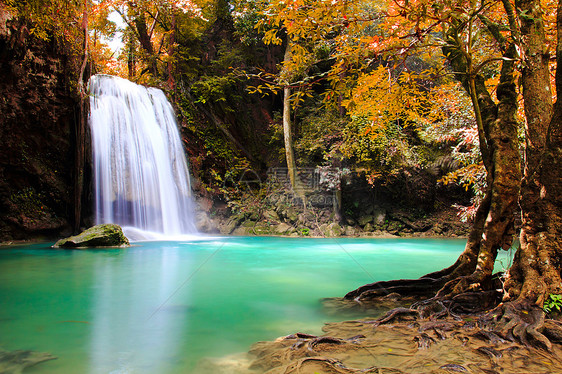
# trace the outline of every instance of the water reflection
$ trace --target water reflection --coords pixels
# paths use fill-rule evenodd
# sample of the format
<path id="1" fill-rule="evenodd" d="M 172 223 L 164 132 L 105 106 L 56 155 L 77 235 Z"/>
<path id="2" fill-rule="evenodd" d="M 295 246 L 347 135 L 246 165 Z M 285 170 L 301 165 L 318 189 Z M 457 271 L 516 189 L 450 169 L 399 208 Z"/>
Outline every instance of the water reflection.
<path id="1" fill-rule="evenodd" d="M 179 356 L 180 339 L 187 329 L 190 297 L 189 285 L 179 288 L 191 271 L 189 256 L 184 252 L 180 258 L 177 247 L 163 248 L 160 256 L 156 256 L 150 251 L 131 251 L 126 262 L 122 256 L 115 258 L 97 258 L 95 262 L 92 309 L 92 328 L 90 358 L 90 366 L 93 373 L 127 373 L 132 372 L 155 373 L 170 372 L 170 367 Z"/>

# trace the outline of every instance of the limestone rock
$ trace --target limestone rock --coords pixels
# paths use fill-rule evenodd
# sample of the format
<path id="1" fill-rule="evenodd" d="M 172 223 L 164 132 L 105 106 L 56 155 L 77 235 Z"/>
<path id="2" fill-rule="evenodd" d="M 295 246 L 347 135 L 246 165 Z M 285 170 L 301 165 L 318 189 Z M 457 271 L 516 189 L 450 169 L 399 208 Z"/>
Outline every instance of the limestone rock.
<path id="1" fill-rule="evenodd" d="M 271 221 L 279 221 L 280 219 L 279 215 L 273 210 L 266 210 L 263 214 L 265 219 Z"/>
<path id="2" fill-rule="evenodd" d="M 125 247 L 130 245 L 129 241 L 125 236 L 120 226 L 113 224 L 102 224 L 90 228 L 77 235 L 57 241 L 53 248 L 76 248 L 99 247 Z"/>
<path id="3" fill-rule="evenodd" d="M 337 223 L 336 224 L 335 222 L 328 225 L 327 236 L 334 237 L 340 236 L 343 234 L 343 230 L 341 226 Z"/>
<path id="4" fill-rule="evenodd" d="M 275 231 L 279 234 L 284 234 L 288 232 L 292 227 L 286 223 L 281 223 L 275 227 Z"/>
<path id="5" fill-rule="evenodd" d="M 293 222 L 293 223 L 298 221 L 299 219 L 298 211 L 294 208 L 293 207 L 289 207 L 284 213 L 284 214 L 288 221 Z"/>
<path id="6" fill-rule="evenodd" d="M 345 226 L 345 227 L 344 231 L 346 236 L 357 236 L 358 234 L 357 230 L 352 226 Z"/>
<path id="7" fill-rule="evenodd" d="M 367 216 L 361 216 L 357 221 L 359 225 L 363 227 L 369 223 L 373 222 L 373 216 L 369 215 L 365 215 Z"/>
<path id="8" fill-rule="evenodd" d="M 375 224 L 377 225 L 381 225 L 385 222 L 386 216 L 386 211 L 382 209 L 375 209 L 373 213 L 374 221 Z"/>
<path id="9" fill-rule="evenodd" d="M 236 227 L 232 233 L 232 235 L 237 236 L 247 236 L 248 234 L 248 228 L 246 227 Z"/>
<path id="10" fill-rule="evenodd" d="M 196 223 L 196 227 L 199 232 L 207 233 L 211 233 L 219 231 L 218 230 L 216 226 L 216 225 L 206 212 L 202 211 L 198 211 L 200 212 L 197 212 L 195 217 Z M 229 234 L 233 230 L 230 230 Z"/>
<path id="11" fill-rule="evenodd" d="M 223 226 L 222 224 L 220 228 L 220 232 L 221 234 L 225 234 L 227 235 L 232 233 L 236 228 L 238 224 L 238 220 L 234 219 L 229 219 Z"/>

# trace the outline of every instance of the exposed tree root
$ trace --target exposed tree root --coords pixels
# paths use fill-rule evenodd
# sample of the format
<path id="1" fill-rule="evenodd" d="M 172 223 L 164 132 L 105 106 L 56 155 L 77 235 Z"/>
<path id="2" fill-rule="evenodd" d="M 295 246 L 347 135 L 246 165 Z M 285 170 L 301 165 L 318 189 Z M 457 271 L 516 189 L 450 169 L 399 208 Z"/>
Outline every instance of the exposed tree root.
<path id="1" fill-rule="evenodd" d="M 510 302 L 500 305 L 482 317 L 480 321 L 481 325 L 499 334 L 504 338 L 511 341 L 519 342 L 528 347 L 533 346 L 531 342 L 539 345 L 551 352 L 552 350 L 552 343 L 542 332 L 545 327 L 545 315 L 543 311 L 535 305 L 526 300 Z M 562 333 L 562 327 L 553 323 L 550 327 L 553 335 L 558 333 Z"/>
<path id="2" fill-rule="evenodd" d="M 445 279 L 435 279 L 422 277 L 418 279 L 406 279 L 387 281 L 382 281 L 368 284 L 346 294 L 344 298 L 349 300 L 353 299 L 359 302 L 370 300 L 385 296 L 394 293 L 404 296 L 410 296 L 429 297 L 435 294 L 445 283 Z"/>
<path id="3" fill-rule="evenodd" d="M 287 374 L 296 373 L 310 373 L 311 368 L 308 366 L 314 365 L 315 369 L 322 368 L 324 373 L 355 373 L 355 370 L 351 370 L 347 368 L 339 361 L 334 359 L 319 357 L 311 357 L 307 358 L 303 358 L 299 360 L 293 365 L 287 368 L 284 373 Z"/>

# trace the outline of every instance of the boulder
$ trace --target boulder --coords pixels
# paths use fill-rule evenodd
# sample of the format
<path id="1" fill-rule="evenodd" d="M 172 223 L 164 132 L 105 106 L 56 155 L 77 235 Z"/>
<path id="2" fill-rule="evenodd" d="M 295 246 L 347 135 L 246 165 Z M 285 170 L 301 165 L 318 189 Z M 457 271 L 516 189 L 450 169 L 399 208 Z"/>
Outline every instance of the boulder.
<path id="1" fill-rule="evenodd" d="M 345 227 L 344 231 L 346 236 L 352 236 L 350 237 L 357 236 L 358 234 L 358 232 L 356 228 L 352 226 L 345 226 Z"/>
<path id="2" fill-rule="evenodd" d="M 210 233 L 217 232 L 218 230 L 215 223 L 213 221 L 206 212 L 202 211 L 200 211 L 195 214 L 196 227 L 199 232 L 206 233 Z M 230 233 L 233 229 L 229 232 Z"/>
<path id="3" fill-rule="evenodd" d="M 229 219 L 226 223 L 220 226 L 220 233 L 222 234 L 226 234 L 226 235 L 230 234 L 235 230 L 238 225 L 238 220 L 234 219 Z"/>
<path id="4" fill-rule="evenodd" d="M 373 213 L 374 221 L 374 223 L 377 225 L 383 225 L 386 219 L 386 211 L 382 209 L 375 209 Z"/>
<path id="5" fill-rule="evenodd" d="M 250 228 L 246 227 L 238 226 L 240 227 L 235 228 L 233 232 L 232 231 L 232 235 L 237 236 L 248 236 Z"/>
<path id="6" fill-rule="evenodd" d="M 57 241 L 53 248 L 76 248 L 99 247 L 125 247 L 130 245 L 129 241 L 125 236 L 120 226 L 113 224 L 101 224 L 90 228 L 77 235 Z"/>
<path id="7" fill-rule="evenodd" d="M 294 223 L 298 221 L 299 220 L 299 216 L 298 212 L 295 208 L 291 207 L 289 207 L 286 211 L 285 209 L 284 215 L 289 222 Z"/>
<path id="8" fill-rule="evenodd" d="M 363 227 L 369 223 L 373 222 L 373 216 L 371 215 L 367 215 L 365 216 L 361 216 L 357 221 L 359 225 Z"/>
<path id="9" fill-rule="evenodd" d="M 334 237 L 340 236 L 343 234 L 343 230 L 341 226 L 337 223 L 334 222 L 334 223 L 329 224 L 327 230 L 327 236 Z"/>
<path id="10" fill-rule="evenodd" d="M 292 226 L 291 226 L 286 223 L 280 223 L 275 227 L 275 231 L 279 234 L 284 234 L 288 232 L 288 231 L 292 229 Z"/>
<path id="11" fill-rule="evenodd" d="M 266 210 L 263 214 L 264 218 L 267 220 L 276 222 L 280 221 L 280 218 L 278 214 L 273 210 Z"/>
<path id="12" fill-rule="evenodd" d="M 259 221 L 251 231 L 251 234 L 260 235 L 271 235 L 273 230 L 272 231 L 272 227 L 267 224 Z"/>

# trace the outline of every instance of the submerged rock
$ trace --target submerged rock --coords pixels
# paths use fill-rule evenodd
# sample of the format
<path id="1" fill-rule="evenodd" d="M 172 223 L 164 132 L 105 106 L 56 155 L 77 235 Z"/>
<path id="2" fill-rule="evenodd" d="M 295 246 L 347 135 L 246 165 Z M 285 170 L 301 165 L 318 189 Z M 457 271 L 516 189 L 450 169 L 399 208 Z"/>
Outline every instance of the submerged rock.
<path id="1" fill-rule="evenodd" d="M 115 224 L 101 224 L 90 228 L 77 235 L 57 241 L 53 247 L 56 248 L 75 248 L 98 247 L 124 247 L 130 245 L 129 240 L 125 236 L 120 226 Z"/>
<path id="2" fill-rule="evenodd" d="M 48 353 L 31 351 L 27 350 L 5 351 L 0 349 L 0 373 L 11 374 L 17 374 L 22 373 L 24 369 L 46 361 L 52 360 L 58 358 Z"/>

